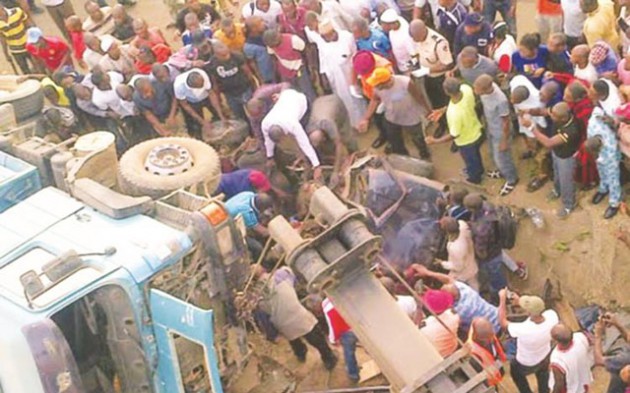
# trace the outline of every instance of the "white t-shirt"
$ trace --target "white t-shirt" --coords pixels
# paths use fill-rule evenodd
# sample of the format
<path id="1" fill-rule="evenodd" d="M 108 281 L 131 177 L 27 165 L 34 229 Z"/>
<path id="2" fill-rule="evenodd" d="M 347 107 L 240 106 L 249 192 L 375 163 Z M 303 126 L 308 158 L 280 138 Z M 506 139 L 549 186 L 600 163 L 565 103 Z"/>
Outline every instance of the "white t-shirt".
<path id="1" fill-rule="evenodd" d="M 98 108 L 105 111 L 111 110 L 122 116 L 125 112 L 121 111 L 120 104 L 121 100 L 116 93 L 115 88 L 124 81 L 124 77 L 119 73 L 114 71 L 106 72 L 110 78 L 111 89 L 107 90 L 101 90 L 96 87 L 94 87 L 92 94 L 92 103 Z"/>
<path id="2" fill-rule="evenodd" d="M 558 315 L 552 310 L 545 310 L 542 314 L 545 320 L 539 324 L 532 322 L 530 318 L 523 322 L 518 323 L 514 322 L 510 322 L 507 327 L 508 333 L 517 340 L 517 346 L 516 359 L 521 365 L 528 366 L 535 366 L 544 360 L 549 354 L 551 350 L 551 330 L 559 321 Z"/>
<path id="3" fill-rule="evenodd" d="M 518 50 L 518 47 L 513 36 L 508 34 L 495 50 L 493 54 L 493 59 L 498 65 L 501 60 L 503 56 L 508 56 L 510 63 L 510 70 L 512 65 L 511 57 L 514 52 Z"/>
<path id="4" fill-rule="evenodd" d="M 256 7 L 256 1 L 252 0 L 244 5 L 241 12 L 243 18 L 246 19 L 252 16 L 258 16 L 262 18 L 268 28 L 274 28 L 277 23 L 277 18 L 282 12 L 281 6 L 279 2 L 275 0 L 269 0 L 270 5 L 269 10 L 265 12 Z"/>
<path id="5" fill-rule="evenodd" d="M 595 67 L 589 62 L 585 68 L 580 68 L 577 66 L 574 67 L 574 76 L 579 79 L 585 80 L 591 84 L 598 79 L 598 75 Z"/>
<path id="6" fill-rule="evenodd" d="M 580 7 L 580 0 L 561 0 L 560 2 L 564 17 L 563 19 L 564 33 L 570 37 L 581 37 L 584 23 L 586 16 L 582 11 Z"/>
<path id="7" fill-rule="evenodd" d="M 615 110 L 621 106 L 622 104 L 619 92 L 617 86 L 607 79 L 603 78 L 602 79 L 608 86 L 609 92 L 608 97 L 604 100 L 599 101 L 601 106 L 604 110 L 607 115 L 613 117 L 615 116 Z"/>
<path id="8" fill-rule="evenodd" d="M 412 296 L 401 295 L 396 296 L 398 306 L 411 318 L 414 318 L 416 313 L 417 308 L 417 304 L 415 300 Z"/>
<path id="9" fill-rule="evenodd" d="M 391 42 L 393 55 L 394 55 L 398 68 L 403 72 L 407 71 L 409 68 L 409 63 L 411 59 L 411 53 L 413 53 L 414 42 L 409 33 L 409 24 L 401 17 L 399 17 L 400 27 L 396 30 L 391 30 L 389 33 L 389 37 Z"/>
<path id="10" fill-rule="evenodd" d="M 587 337 L 582 333 L 573 333 L 573 341 L 571 346 L 565 350 L 561 350 L 556 347 L 553 351 L 550 358 L 551 367 L 559 369 L 565 375 L 566 383 L 566 393 L 586 393 L 593 379 L 592 377 L 591 368 L 593 364 L 589 351 L 590 346 Z M 553 390 L 555 383 L 553 372 L 551 372 L 549 380 L 549 387 Z"/>

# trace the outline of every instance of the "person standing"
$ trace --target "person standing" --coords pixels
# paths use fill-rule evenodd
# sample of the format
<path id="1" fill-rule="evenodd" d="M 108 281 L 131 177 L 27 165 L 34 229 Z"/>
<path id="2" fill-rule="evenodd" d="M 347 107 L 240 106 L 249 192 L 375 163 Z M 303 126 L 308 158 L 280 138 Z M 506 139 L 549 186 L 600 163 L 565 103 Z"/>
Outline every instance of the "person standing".
<path id="1" fill-rule="evenodd" d="M 596 160 L 597 169 L 600 176 L 600 180 L 599 187 L 592 199 L 592 204 L 599 204 L 607 195 L 609 198 L 609 205 L 604 214 L 604 219 L 609 219 L 615 216 L 619 209 L 621 201 L 620 168 L 621 154 L 616 136 L 614 130 L 610 127 L 608 118 L 601 107 L 595 107 L 588 123 L 587 134 L 587 139 L 585 143 L 585 148 Z"/>
<path id="2" fill-rule="evenodd" d="M 356 41 L 357 49 L 369 51 L 374 53 L 389 60 L 393 60 L 392 51 L 392 46 L 389 37 L 380 29 L 370 27 L 368 20 L 360 17 L 353 21 L 352 26 L 352 32 Z"/>
<path id="3" fill-rule="evenodd" d="M 44 37 L 42 31 L 36 27 L 32 27 L 27 30 L 26 47 L 33 60 L 37 69 L 52 74 L 57 71 L 61 70 L 61 68 L 68 65 L 72 66 L 71 50 L 67 44 L 62 40 L 56 37 Z"/>
<path id="4" fill-rule="evenodd" d="M 544 300 L 536 296 L 520 296 L 513 294 L 511 299 L 507 299 L 507 291 L 503 288 L 499 293 L 499 318 L 502 328 L 506 330 L 511 337 L 515 338 L 517 343 L 516 356 L 510 363 L 510 374 L 520 393 L 533 393 L 527 380 L 528 375 L 535 374 L 539 393 L 549 393 L 549 358 L 551 351 L 551 329 L 559 323 L 559 317 L 553 309 L 545 310 Z M 510 322 L 507 318 L 507 305 L 508 301 L 518 305 L 527 313 L 528 317 L 524 322 Z"/>
<path id="5" fill-rule="evenodd" d="M 55 24 L 66 39 L 69 39 L 69 35 L 65 28 L 65 19 L 75 14 L 75 12 L 71 3 L 71 0 L 42 0 L 41 2 L 46 8 L 50 16 Z"/>
<path id="6" fill-rule="evenodd" d="M 399 71 L 403 73 L 409 71 L 409 63 L 411 59 L 410 51 L 413 45 L 413 41 L 409 34 L 409 25 L 407 21 L 400 16 L 392 9 L 388 9 L 380 16 L 379 20 L 383 30 L 388 35 L 391 42 L 393 56 L 396 61 L 396 65 Z"/>
<path id="7" fill-rule="evenodd" d="M 358 340 L 356 336 L 352 331 L 350 326 L 345 321 L 328 298 L 325 298 L 322 303 L 322 307 L 327 324 L 329 333 L 328 338 L 331 344 L 340 343 L 343 349 L 343 354 L 348 378 L 356 383 L 360 380 L 359 367 L 356 357 L 356 348 Z"/>
<path id="8" fill-rule="evenodd" d="M 454 41 L 456 32 L 458 28 L 464 21 L 468 12 L 466 7 L 457 0 L 438 0 L 439 6 L 436 13 L 438 18 L 437 26 L 439 26 L 438 31 L 441 35 L 445 37 L 447 41 L 452 44 Z M 454 50 L 452 46 L 450 50 Z"/>
<path id="9" fill-rule="evenodd" d="M 472 12 L 467 15 L 463 24 L 459 26 L 456 32 L 454 42 L 454 53 L 457 55 L 464 47 L 471 46 L 477 48 L 478 52 L 485 56 L 489 56 L 489 49 L 494 38 L 493 28 L 488 22 L 484 21 L 484 17 L 478 13 Z"/>
<path id="10" fill-rule="evenodd" d="M 613 1 L 607 0 L 580 0 L 580 6 L 582 11 L 586 16 L 583 27 L 583 34 L 587 44 L 591 47 L 598 41 L 604 41 L 612 47 L 616 49 L 620 44 L 620 38 L 616 28 L 617 25 Z"/>
<path id="11" fill-rule="evenodd" d="M 429 106 L 424 100 L 424 96 L 419 91 L 417 87 L 408 76 L 394 75 L 387 68 L 377 68 L 371 77 L 374 81 L 375 88 L 374 93 L 364 117 L 359 126 L 359 132 L 367 132 L 370 120 L 381 102 L 385 107 L 385 120 L 386 136 L 392 147 L 392 152 L 396 154 L 409 155 L 408 151 L 405 146 L 402 132 L 403 128 L 411 130 L 414 143 L 418 149 L 421 158 L 428 159 L 430 155 L 422 131 L 422 120 Z"/>
<path id="12" fill-rule="evenodd" d="M 541 41 L 546 42 L 550 35 L 554 33 L 562 32 L 563 24 L 563 12 L 559 1 L 549 0 L 537 0 L 536 7 L 536 13 L 537 31 L 540 35 Z"/>
<path id="13" fill-rule="evenodd" d="M 549 387 L 552 393 L 587 393 L 593 380 L 591 369 L 591 357 L 589 353 L 589 341 L 586 335 L 580 332 L 572 332 L 568 327 L 563 324 L 558 324 L 551 330 L 551 336 L 557 343 L 550 356 L 550 365 L 551 373 L 549 381 Z"/>
<path id="14" fill-rule="evenodd" d="M 506 1 L 500 0 L 488 0 L 483 2 L 483 15 L 486 22 L 492 25 L 495 23 L 497 11 L 501 16 L 501 18 L 507 25 L 510 35 L 516 36 L 517 32 L 516 19 L 516 0 L 510 0 Z"/>
<path id="15" fill-rule="evenodd" d="M 28 62 L 32 61 L 26 48 L 27 38 L 27 30 L 33 25 L 27 13 L 19 7 L 11 8 L 0 7 L 0 42 L 4 54 L 7 60 L 12 63 L 15 61 L 23 74 L 28 74 L 32 73 Z"/>
<path id="16" fill-rule="evenodd" d="M 563 14 L 563 30 L 567 37 L 567 45 L 569 50 L 571 50 L 576 46 L 584 42 L 583 35 L 583 28 L 586 17 L 580 6 L 580 0 L 560 0 L 561 7 Z"/>
<path id="17" fill-rule="evenodd" d="M 482 75 L 475 80 L 474 88 L 476 93 L 481 99 L 486 124 L 486 128 L 489 139 L 490 152 L 498 171 L 492 171 L 487 173 L 490 178 L 504 178 L 505 182 L 500 191 L 499 196 L 505 196 L 511 193 L 514 189 L 518 181 L 518 174 L 512 158 L 511 147 L 511 128 L 510 107 L 507 97 L 493 81 L 491 77 L 487 75 Z"/>
<path id="18" fill-rule="evenodd" d="M 449 133 L 439 138 L 427 135 L 426 140 L 427 145 L 448 142 L 454 140 L 465 164 L 467 181 L 474 184 L 481 184 L 484 168 L 480 152 L 480 147 L 482 136 L 482 125 L 475 111 L 475 98 L 472 88 L 455 78 L 447 78 L 443 85 L 443 89 L 450 99 L 448 107 L 437 109 L 429 116 L 429 120 L 437 121 L 441 116 L 446 115 Z"/>
<path id="19" fill-rule="evenodd" d="M 253 16 L 259 17 L 263 19 L 268 28 L 276 28 L 278 16 L 282 13 L 282 9 L 280 3 L 274 0 L 251 0 L 242 6 L 241 14 L 242 18 L 246 19 Z"/>
<path id="20" fill-rule="evenodd" d="M 557 214 L 559 218 L 566 218 L 574 209 L 576 204 L 575 185 L 573 176 L 576 164 L 574 156 L 580 145 L 580 129 L 572 114 L 568 104 L 563 101 L 553 106 L 551 113 L 551 117 L 553 122 L 555 133 L 552 137 L 549 137 L 535 127 L 533 132 L 537 140 L 545 147 L 552 150 L 554 182 L 554 188 L 551 195 L 552 199 L 562 198 L 562 209 L 558 210 Z"/>
<path id="21" fill-rule="evenodd" d="M 470 227 L 465 221 L 456 219 L 452 217 L 443 217 L 440 221 L 440 228 L 446 233 L 447 239 L 446 249 L 447 249 L 448 260 L 441 263 L 441 267 L 449 271 L 449 276 L 456 280 L 466 284 L 476 291 L 479 291 L 479 284 L 477 276 L 478 268 L 475 258 L 475 252 Z"/>

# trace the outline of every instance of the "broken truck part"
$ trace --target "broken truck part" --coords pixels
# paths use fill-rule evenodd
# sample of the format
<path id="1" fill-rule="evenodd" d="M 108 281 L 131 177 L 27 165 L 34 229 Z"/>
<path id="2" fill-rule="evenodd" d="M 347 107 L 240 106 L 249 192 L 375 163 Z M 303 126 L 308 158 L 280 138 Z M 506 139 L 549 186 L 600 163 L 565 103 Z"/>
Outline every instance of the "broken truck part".
<path id="1" fill-rule="evenodd" d="M 493 388 L 487 386 L 485 372 L 477 373 L 469 363 L 474 362 L 464 348 L 446 359 L 442 358 L 433 345 L 418 329 L 396 303 L 394 299 L 369 271 L 373 259 L 380 250 L 380 238 L 369 231 L 362 215 L 355 209 L 350 209 L 344 204 L 326 186 L 315 191 L 311 199 L 310 210 L 316 220 L 327 225 L 327 229 L 316 238 L 304 240 L 283 216 L 278 216 L 269 223 L 270 234 L 286 253 L 286 262 L 308 281 L 308 289 L 312 291 L 323 291 L 332 302 L 391 384 L 392 391 L 397 393 L 444 392 L 493 392 Z"/>

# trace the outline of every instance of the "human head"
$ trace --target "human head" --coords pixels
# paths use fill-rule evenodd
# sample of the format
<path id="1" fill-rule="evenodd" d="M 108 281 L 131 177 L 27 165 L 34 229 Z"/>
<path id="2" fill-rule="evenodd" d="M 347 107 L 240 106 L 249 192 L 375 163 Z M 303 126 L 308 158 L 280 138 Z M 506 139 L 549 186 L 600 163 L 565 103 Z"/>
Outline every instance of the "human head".
<path id="1" fill-rule="evenodd" d="M 374 70 L 376 66 L 376 62 L 372 53 L 368 51 L 364 50 L 359 50 L 354 56 L 352 60 L 353 62 L 353 69 L 358 75 L 362 77 L 366 77 L 370 75 Z"/>
<path id="2" fill-rule="evenodd" d="M 590 91 L 590 95 L 591 99 L 595 102 L 600 101 L 607 99 L 610 93 L 609 85 L 602 79 L 597 79 L 592 85 Z"/>
<path id="3" fill-rule="evenodd" d="M 257 192 L 267 192 L 271 189 L 271 185 L 266 175 L 262 172 L 255 170 L 251 170 L 249 176 L 249 180 L 251 184 Z"/>
<path id="4" fill-rule="evenodd" d="M 196 13 L 201 11 L 202 5 L 199 0 L 186 0 L 185 3 L 186 7 L 191 11 Z"/>
<path id="5" fill-rule="evenodd" d="M 384 32 L 388 33 L 393 30 L 397 30 L 401 27 L 399 16 L 394 9 L 388 9 L 380 15 L 379 21 L 381 26 Z"/>
<path id="6" fill-rule="evenodd" d="M 353 20 L 351 27 L 352 32 L 355 38 L 355 39 L 368 38 L 370 35 L 369 22 L 367 19 L 359 17 Z"/>
<path id="7" fill-rule="evenodd" d="M 536 296 L 521 296 L 519 299 L 519 306 L 531 317 L 536 317 L 541 316 L 545 308 L 545 303 L 540 297 Z"/>
<path id="8" fill-rule="evenodd" d="M 480 95 L 486 95 L 491 94 L 494 90 L 493 84 L 494 84 L 492 77 L 486 74 L 482 74 L 475 80 L 474 85 L 474 90 L 475 94 Z"/>
<path id="9" fill-rule="evenodd" d="M 588 14 L 597 10 L 598 6 L 598 0 L 580 0 L 580 7 L 583 13 Z M 614 26 L 609 26 L 611 29 L 616 27 Z"/>
<path id="10" fill-rule="evenodd" d="M 109 75 L 105 72 L 99 69 L 92 70 L 91 80 L 94 86 L 101 90 L 107 90 L 111 89 L 111 81 Z"/>
<path id="11" fill-rule="evenodd" d="M 457 1 L 458 0 L 438 0 L 438 4 L 442 7 L 448 9 L 452 8 Z"/>
<path id="12" fill-rule="evenodd" d="M 302 0 L 300 4 L 301 6 L 310 11 L 316 12 L 319 13 L 321 9 L 321 4 L 319 0 Z"/>
<path id="13" fill-rule="evenodd" d="M 103 53 L 107 53 L 109 57 L 115 60 L 119 59 L 121 55 L 121 51 L 119 46 L 117 42 L 110 36 L 106 36 L 101 39 L 101 49 Z"/>
<path id="14" fill-rule="evenodd" d="M 535 58 L 537 55 L 539 47 L 541 43 L 541 36 L 537 33 L 529 33 L 522 36 L 519 42 L 519 52 L 523 58 Z"/>
<path id="15" fill-rule="evenodd" d="M 167 66 L 163 64 L 156 63 L 152 65 L 151 72 L 153 76 L 154 76 L 156 80 L 163 83 L 167 83 L 170 82 L 170 71 Z"/>
<path id="16" fill-rule="evenodd" d="M 271 126 L 268 132 L 269 137 L 273 142 L 278 143 L 285 134 L 283 130 L 280 126 L 274 125 L 275 126 Z"/>
<path id="17" fill-rule="evenodd" d="M 477 33 L 482 30 L 483 24 L 484 19 L 482 15 L 476 12 L 470 12 L 466 17 L 464 21 L 464 32 L 468 35 L 472 35 Z"/>
<path id="18" fill-rule="evenodd" d="M 312 146 L 317 149 L 320 146 L 325 142 L 327 138 L 325 133 L 324 131 L 320 129 L 316 129 L 308 134 L 309 140 L 310 141 Z"/>
<path id="19" fill-rule="evenodd" d="M 76 83 L 72 85 L 72 90 L 77 98 L 81 100 L 88 101 L 92 100 L 91 99 L 92 94 L 91 89 L 86 86 L 79 83 Z"/>
<path id="20" fill-rule="evenodd" d="M 482 210 L 483 206 L 483 197 L 478 193 L 472 193 L 465 196 L 463 200 L 463 205 L 473 214 L 478 212 Z"/>
<path id="21" fill-rule="evenodd" d="M 452 307 L 454 303 L 453 295 L 447 291 L 441 290 L 428 289 L 423 293 L 422 297 L 422 301 L 426 308 L 435 314 L 439 315 L 443 313 Z"/>
<path id="22" fill-rule="evenodd" d="M 228 61 L 231 57 L 231 52 L 228 46 L 223 43 L 223 42 L 218 41 L 213 44 L 213 51 L 214 55 L 218 60 L 223 61 Z"/>
<path id="23" fill-rule="evenodd" d="M 264 32 L 263 37 L 263 41 L 265 45 L 271 48 L 274 48 L 280 45 L 281 40 L 281 36 L 278 30 L 274 29 L 268 29 Z"/>
<path id="24" fill-rule="evenodd" d="M 126 10 L 122 4 L 116 4 L 112 9 L 112 17 L 114 20 L 116 24 L 120 24 L 124 23 L 127 18 L 127 14 Z"/>
<path id="25" fill-rule="evenodd" d="M 606 60 L 611 49 L 607 43 L 603 41 L 597 41 L 590 49 L 589 58 L 589 62 L 594 65 L 597 66 Z"/>
<path id="26" fill-rule="evenodd" d="M 452 77 L 447 77 L 443 83 L 443 87 L 444 91 L 451 99 L 457 97 L 461 94 L 461 82 L 459 79 Z"/>
<path id="27" fill-rule="evenodd" d="M 194 89 L 200 89 L 204 88 L 205 81 L 200 72 L 198 71 L 192 71 L 194 72 L 190 72 L 186 79 L 186 84 L 189 88 Z"/>
<path id="28" fill-rule="evenodd" d="M 58 108 L 57 108 L 52 107 L 45 111 L 43 115 L 45 119 L 51 127 L 61 127 L 62 125 L 62 117 L 60 112 Z M 49 87 L 51 86 L 46 86 Z"/>
<path id="29" fill-rule="evenodd" d="M 589 46 L 585 44 L 581 44 L 574 47 L 571 51 L 570 56 L 570 60 L 573 65 L 576 65 L 583 69 L 588 63 L 589 59 L 590 50 Z"/>
<path id="30" fill-rule="evenodd" d="M 143 45 L 138 48 L 137 60 L 145 64 L 153 64 L 156 62 L 156 58 L 155 54 L 151 49 L 149 46 Z"/>
<path id="31" fill-rule="evenodd" d="M 539 94 L 541 102 L 546 103 L 550 102 L 554 97 L 558 94 L 560 87 L 558 83 L 554 81 L 548 81 L 542 85 L 540 90 L 540 94 Z"/>
<path id="32" fill-rule="evenodd" d="M 264 21 L 261 17 L 257 16 L 251 16 L 245 19 L 245 24 L 248 34 L 252 35 L 257 37 L 264 33 L 266 26 Z"/>
<path id="33" fill-rule="evenodd" d="M 197 55 L 198 59 L 205 60 L 209 60 L 213 53 L 213 49 L 211 41 L 208 39 L 203 30 L 200 29 L 195 31 L 191 35 L 192 44 L 197 50 Z"/>
<path id="34" fill-rule="evenodd" d="M 528 87 L 522 86 L 517 86 L 511 93 L 510 100 L 511 98 L 511 103 L 515 105 L 521 103 L 529 98 L 530 94 L 529 89 L 526 88 Z"/>
<path id="35" fill-rule="evenodd" d="M 557 124 L 564 124 L 568 122 L 571 117 L 571 110 L 569 106 L 566 102 L 560 102 L 553 106 L 550 114 L 553 121 Z"/>
<path id="36" fill-rule="evenodd" d="M 322 20 L 319 24 L 319 33 L 322 38 L 327 42 L 336 42 L 338 39 L 338 34 L 332 24 L 331 20 Z"/>
<path id="37" fill-rule="evenodd" d="M 553 327 L 551 331 L 551 335 L 553 340 L 563 347 L 570 345 L 572 341 L 573 335 L 572 331 L 565 325 L 561 323 L 559 323 Z"/>
<path id="38" fill-rule="evenodd" d="M 369 84 L 380 90 L 386 90 L 392 87 L 394 80 L 393 75 L 390 69 L 383 67 L 377 67 L 372 73 L 370 77 L 365 81 Z"/>
<path id="39" fill-rule="evenodd" d="M 102 20 L 104 17 L 104 15 L 100 7 L 96 2 L 92 1 L 87 1 L 84 6 L 84 9 L 91 19 L 97 22 Z"/>
<path id="40" fill-rule="evenodd" d="M 319 16 L 316 12 L 312 11 L 307 11 L 304 18 L 305 21 L 305 25 L 310 29 L 316 32 L 317 32 L 319 23 Z"/>
<path id="41" fill-rule="evenodd" d="M 452 284 L 445 284 L 441 289 L 449 293 L 453 296 L 454 302 L 457 302 L 460 298 L 460 292 L 456 285 Z"/>
<path id="42" fill-rule="evenodd" d="M 256 194 L 253 202 L 255 207 L 258 211 L 260 216 L 259 218 L 264 221 L 271 219 L 273 215 L 273 199 L 269 193 L 261 192 Z"/>
<path id="43" fill-rule="evenodd" d="M 221 29 L 226 36 L 230 38 L 231 38 L 235 37 L 236 33 L 236 27 L 232 18 L 223 18 L 220 23 Z"/>
<path id="44" fill-rule="evenodd" d="M 550 53 L 557 53 L 557 54 L 565 52 L 567 49 L 567 36 L 562 33 L 555 33 L 550 35 L 547 42 L 547 46 Z"/>
<path id="45" fill-rule="evenodd" d="M 43 39 L 43 34 L 42 30 L 37 27 L 30 27 L 27 31 L 27 43 L 30 44 L 34 45 L 38 47 L 42 47 L 45 46 L 45 42 Z"/>
<path id="46" fill-rule="evenodd" d="M 630 386 L 630 365 L 627 365 L 623 367 L 620 372 L 619 375 L 621 379 L 626 385 L 626 386 Z"/>
<path id="47" fill-rule="evenodd" d="M 52 76 L 53 81 L 58 85 L 65 89 L 67 89 L 71 88 L 76 79 L 75 74 L 71 73 L 72 72 L 56 71 Z"/>
<path id="48" fill-rule="evenodd" d="M 87 47 L 93 51 L 98 53 L 103 54 L 103 53 L 100 47 L 101 45 L 101 40 L 97 36 L 92 33 L 88 32 L 84 32 L 84 41 Z"/>
<path id="49" fill-rule="evenodd" d="M 506 38 L 509 32 L 507 24 L 503 21 L 496 21 L 493 25 L 493 30 L 494 36 L 496 41 L 501 42 Z"/>
<path id="50" fill-rule="evenodd" d="M 472 337 L 473 341 L 487 346 L 491 344 L 495 336 L 493 325 L 484 317 L 477 317 L 472 320 L 471 327 L 473 332 Z"/>
<path id="51" fill-rule="evenodd" d="M 272 0 L 255 0 L 256 4 L 256 8 L 266 13 L 267 12 L 269 11 L 270 7 L 270 1 Z"/>
<path id="52" fill-rule="evenodd" d="M 419 19 L 415 19 L 410 23 L 409 28 L 409 34 L 415 42 L 424 42 L 428 35 L 428 29 L 423 21 Z"/>
<path id="53" fill-rule="evenodd" d="M 251 98 L 247 103 L 245 108 L 247 113 L 249 117 L 255 119 L 259 119 L 263 114 L 264 106 L 265 106 L 263 101 L 259 99 L 255 98 Z"/>
<path id="54" fill-rule="evenodd" d="M 118 97 L 125 101 L 132 101 L 133 95 L 133 88 L 130 86 L 126 84 L 120 84 L 116 86 L 115 91 Z"/>
<path id="55" fill-rule="evenodd" d="M 139 95 L 143 98 L 149 100 L 153 99 L 155 95 L 155 91 L 151 82 L 150 79 L 146 78 L 140 78 L 136 83 L 136 88 Z"/>
<path id="56" fill-rule="evenodd" d="M 456 187 L 449 193 L 448 198 L 450 204 L 453 205 L 458 206 L 462 206 L 464 198 L 469 194 L 468 190 L 464 188 L 458 187 Z"/>
<path id="57" fill-rule="evenodd" d="M 200 29 L 200 23 L 197 14 L 193 12 L 190 12 L 185 15 L 184 19 L 184 23 L 186 28 L 189 32 L 192 32 Z"/>
<path id="58" fill-rule="evenodd" d="M 601 137 L 602 136 L 595 136 L 588 138 L 584 143 L 584 147 L 586 151 L 587 152 L 594 158 L 596 159 L 598 157 L 603 144 Z"/>
<path id="59" fill-rule="evenodd" d="M 75 15 L 72 15 L 65 19 L 65 26 L 68 31 L 73 32 L 78 32 L 82 31 L 82 22 L 79 16 Z"/>
<path id="60" fill-rule="evenodd" d="M 455 218 L 446 216 L 440 219 L 439 223 L 440 227 L 446 234 L 450 239 L 456 238 L 459 234 L 459 224 Z"/>
<path id="61" fill-rule="evenodd" d="M 295 1 L 296 0 L 281 0 L 280 5 L 281 3 L 281 8 L 284 15 L 291 17 L 294 17 L 297 11 L 297 5 Z"/>
<path id="62" fill-rule="evenodd" d="M 132 26 L 134 31 L 136 35 L 142 38 L 146 38 L 148 35 L 148 26 L 145 20 L 141 18 L 137 18 L 133 20 Z"/>
<path id="63" fill-rule="evenodd" d="M 580 101 L 587 97 L 588 97 L 588 91 L 584 85 L 577 81 L 572 82 L 565 88 L 564 97 L 563 96 L 564 101 L 571 103 Z"/>
<path id="64" fill-rule="evenodd" d="M 464 69 L 469 69 L 475 66 L 479 60 L 479 56 L 477 48 L 473 46 L 465 46 L 461 51 L 459 55 L 459 61 Z"/>

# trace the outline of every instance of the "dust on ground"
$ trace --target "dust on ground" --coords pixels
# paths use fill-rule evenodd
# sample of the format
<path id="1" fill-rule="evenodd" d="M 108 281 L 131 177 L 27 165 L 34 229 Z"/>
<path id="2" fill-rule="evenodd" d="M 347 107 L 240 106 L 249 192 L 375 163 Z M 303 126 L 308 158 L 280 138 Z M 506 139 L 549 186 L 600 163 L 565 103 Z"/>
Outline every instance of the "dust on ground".
<path id="1" fill-rule="evenodd" d="M 619 229 L 630 231 L 630 220 L 621 214 L 608 221 L 602 219 L 605 203 L 593 207 L 589 201 L 595 191 L 579 192 L 579 208 L 566 220 L 562 221 L 555 218 L 555 209 L 559 207 L 559 201 L 549 202 L 545 198 L 551 187 L 550 183 L 536 193 L 526 193 L 525 188 L 533 163 L 517 161 L 521 182 L 513 193 L 503 198 L 497 197 L 502 181 L 485 180 L 482 186 L 492 201 L 508 204 L 517 207 L 538 207 L 545 217 L 545 227 L 537 230 L 527 217 L 521 222 L 516 247 L 509 252 L 515 259 L 525 261 L 528 265 L 530 273 L 527 282 L 513 282 L 514 289 L 528 293 L 540 294 L 546 278 L 561 280 L 562 293 L 574 307 L 596 303 L 609 309 L 630 308 L 630 300 L 626 285 L 630 278 L 630 248 L 616 239 L 616 233 Z M 300 380 L 298 391 L 314 391 L 349 386 L 349 382 L 345 375 L 340 347 L 336 350 L 340 358 L 340 365 L 331 373 L 325 371 L 314 349 L 310 348 L 306 363 L 302 364 L 295 359 L 286 342 L 281 341 L 277 344 L 259 343 L 270 357 L 277 359 Z M 150 26 L 160 26 L 168 39 L 177 47 L 181 44 L 166 27 L 172 20 L 167 8 L 162 0 L 138 0 L 137 5 L 129 9 L 132 15 L 146 19 Z M 450 152 L 448 145 L 431 147 L 436 170 L 436 179 L 445 182 L 454 179 L 461 179 L 460 173 L 463 163 L 459 155 Z M 520 33 L 535 31 L 533 0 L 525 0 L 518 4 L 518 28 Z M 34 15 L 35 22 L 48 34 L 60 35 L 48 14 Z M 602 370 L 598 370 L 593 392 L 604 392 L 608 377 Z M 0 73 L 10 73 L 10 65 L 0 53 Z M 83 1 L 72 0 L 75 10 L 80 16 L 84 16 Z M 373 132 L 360 137 L 362 145 L 369 145 L 375 136 Z M 486 146 L 483 146 L 484 162 L 487 168 L 492 168 Z M 520 156 L 523 147 L 520 140 L 513 152 L 515 158 Z M 507 381 L 501 391 L 516 392 L 515 388 Z M 359 349 L 359 364 L 368 361 L 367 355 Z M 377 379 L 370 384 L 380 384 L 385 381 Z"/>

